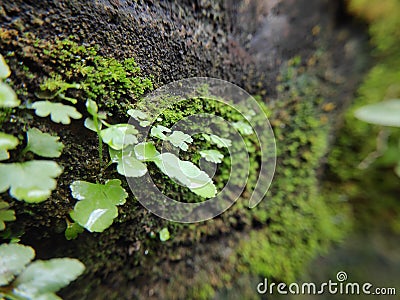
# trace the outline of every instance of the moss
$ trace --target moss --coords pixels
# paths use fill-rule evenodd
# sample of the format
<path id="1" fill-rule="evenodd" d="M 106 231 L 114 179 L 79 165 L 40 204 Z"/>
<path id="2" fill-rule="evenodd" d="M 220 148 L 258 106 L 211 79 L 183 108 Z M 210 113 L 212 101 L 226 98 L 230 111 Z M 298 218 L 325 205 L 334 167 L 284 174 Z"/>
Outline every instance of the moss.
<path id="1" fill-rule="evenodd" d="M 80 99 L 83 104 L 85 99 L 89 98 L 97 101 L 101 107 L 115 113 L 119 111 L 126 111 L 130 104 L 135 102 L 146 92 L 153 90 L 152 77 L 141 76 L 141 70 L 132 57 L 121 60 L 101 55 L 97 45 L 78 44 L 73 37 L 56 39 L 52 41 L 39 39 L 33 33 L 27 32 L 22 34 L 14 30 L 0 29 L 0 45 L 7 49 L 8 56 L 24 57 L 24 61 L 18 63 L 23 67 L 15 73 L 20 82 L 35 88 L 32 92 L 42 98 L 52 98 L 59 95 L 64 100 L 69 98 Z M 39 77 L 35 76 L 30 69 L 38 69 L 45 73 Z"/>
<path id="2" fill-rule="evenodd" d="M 238 249 L 238 259 L 242 271 L 286 282 L 293 281 L 304 269 L 309 261 L 326 250 L 331 243 L 340 240 L 348 228 L 348 208 L 328 194 L 322 194 L 317 179 L 321 160 L 326 154 L 329 129 L 321 110 L 322 95 L 316 94 L 316 85 L 320 83 L 309 69 L 305 74 L 298 66 L 300 61 L 296 58 L 288 63 L 280 76 L 281 82 L 277 89 L 283 91 L 279 96 L 287 101 L 280 101 L 270 110 L 280 112 L 270 117 L 273 125 L 278 147 L 278 164 L 274 180 L 271 189 L 266 198 L 255 210 L 253 215 L 260 222 L 269 225 L 251 233 L 248 238 L 242 241 Z M 324 87 L 320 85 L 320 93 L 324 93 Z"/>
<path id="3" fill-rule="evenodd" d="M 101 235 L 84 233 L 78 240 L 69 242 L 67 250 L 62 242 L 57 250 L 51 247 L 52 251 L 80 257 L 88 268 L 88 275 L 84 280 L 88 290 L 97 288 L 101 281 L 98 277 L 117 276 L 116 283 L 111 280 L 110 285 L 126 284 L 128 279 L 135 279 L 143 273 L 157 279 L 163 271 L 152 267 L 165 260 L 178 256 L 182 245 L 198 243 L 205 239 L 231 231 L 258 228 L 242 241 L 227 266 L 215 266 L 218 275 L 212 283 L 204 283 L 205 277 L 197 276 L 191 292 L 192 297 L 210 298 L 215 290 L 235 278 L 225 275 L 236 271 L 271 277 L 277 280 L 291 280 L 299 273 L 310 259 L 324 250 L 331 242 L 339 239 L 345 230 L 346 208 L 334 199 L 320 195 L 317 178 L 317 169 L 321 159 L 325 154 L 329 132 L 325 116 L 319 112 L 323 95 L 315 94 L 316 86 L 321 84 L 316 75 L 302 66 L 302 60 L 298 57 L 287 64 L 280 75 L 279 99 L 268 104 L 268 112 L 277 137 L 279 159 L 276 179 L 266 199 L 254 210 L 247 209 L 246 200 L 249 191 L 230 209 L 218 218 L 205 224 L 188 225 L 169 223 L 151 216 L 132 198 L 121 208 L 115 224 Z M 16 52 L 29 45 L 28 57 L 32 60 L 30 65 L 43 64 L 49 79 L 32 82 L 28 75 L 24 76 L 31 87 L 38 87 L 41 83 L 43 89 L 54 93 L 66 87 L 66 96 L 83 100 L 87 97 L 94 97 L 106 110 L 111 109 L 117 118 L 122 118 L 127 106 L 151 87 L 149 81 L 138 76 L 138 82 L 130 81 L 129 74 L 139 75 L 139 70 L 132 60 L 118 61 L 99 55 L 96 47 L 78 44 L 69 40 L 61 40 L 51 44 L 26 36 L 15 44 L 10 40 Z M 51 203 L 56 203 L 59 207 L 44 206 L 35 210 L 34 214 L 46 216 L 51 212 L 63 221 L 73 203 L 69 203 L 68 184 L 74 179 L 91 178 L 96 172 L 93 161 L 96 156 L 95 145 L 83 151 L 77 140 L 71 139 L 65 147 L 69 156 L 66 164 L 72 166 L 61 180 L 64 191 L 53 198 Z M 164 110 L 162 124 L 170 126 L 184 117 L 202 112 L 208 112 L 219 115 L 225 119 L 235 121 L 240 119 L 240 115 L 229 107 L 216 102 L 192 99 Z M 199 198 L 160 175 L 156 181 L 165 194 L 190 202 L 197 202 Z M 259 161 L 255 137 L 249 136 L 244 139 L 250 149 L 251 174 L 248 183 L 248 190 L 256 183 Z M 149 234 L 167 226 L 171 229 L 171 241 L 162 245 L 158 240 L 149 238 Z M 227 160 L 220 168 L 215 178 L 220 189 L 229 177 L 229 163 Z M 191 156 L 197 147 L 206 148 L 212 146 L 201 140 L 186 155 Z M 81 163 L 80 159 L 87 150 L 92 151 L 85 157 L 86 163 Z M 80 84 L 80 89 L 70 88 L 68 84 Z M 92 140 L 84 140 L 85 145 L 96 142 L 94 135 Z M 49 225 L 42 220 L 34 228 Z M 118 176 L 114 171 L 108 171 L 107 176 Z M 114 78 L 109 73 L 113 69 L 118 75 Z M 85 292 L 77 288 L 78 298 Z M 190 288 L 185 285 L 182 289 L 187 292 Z M 207 98 L 207 91 L 205 86 L 203 95 Z M 268 102 L 259 95 L 259 101 Z M 139 87 L 131 89 L 132 84 Z"/>
<path id="4" fill-rule="evenodd" d="M 215 295 L 215 291 L 212 285 L 205 283 L 204 283 L 197 286 L 193 287 L 187 298 L 188 299 L 205 300 L 209 299 L 213 299 Z"/>
<path id="5" fill-rule="evenodd" d="M 49 91 L 54 93 L 68 88 L 68 83 L 73 82 L 78 84 L 79 88 L 84 91 L 85 96 L 93 100 L 97 100 L 101 105 L 108 109 L 118 108 L 120 110 L 126 109 L 130 103 L 135 102 L 147 91 L 152 90 L 153 86 L 150 78 L 140 77 L 140 69 L 133 58 L 129 58 L 119 61 L 115 59 L 102 56 L 98 54 L 98 47 L 80 45 L 69 39 L 63 39 L 55 42 L 50 49 L 44 49 L 44 53 L 54 60 L 58 65 L 48 78 L 40 86 L 43 91 Z"/>

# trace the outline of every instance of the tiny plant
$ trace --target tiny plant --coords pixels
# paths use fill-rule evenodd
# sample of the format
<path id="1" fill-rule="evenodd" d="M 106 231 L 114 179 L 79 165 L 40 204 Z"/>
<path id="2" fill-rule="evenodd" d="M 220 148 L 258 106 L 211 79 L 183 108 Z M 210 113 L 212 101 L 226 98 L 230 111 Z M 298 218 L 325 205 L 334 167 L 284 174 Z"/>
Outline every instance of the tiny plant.
<path id="1" fill-rule="evenodd" d="M 19 300 L 29 300 L 33 299 L 44 300 L 62 299 L 55 293 L 73 281 L 83 273 L 85 267 L 79 260 L 70 258 L 58 258 L 47 260 L 40 260 L 32 261 L 35 256 L 35 252 L 31 247 L 18 244 L 1 244 L 0 249 L 0 299 Z"/>
<path id="2" fill-rule="evenodd" d="M 164 174 L 177 181 L 195 194 L 203 198 L 211 198 L 216 195 L 217 190 L 211 178 L 191 161 L 183 160 L 174 154 L 169 152 L 160 153 L 156 147 L 156 140 L 162 140 L 183 151 L 187 152 L 194 139 L 189 135 L 179 130 L 174 131 L 167 127 L 157 124 L 149 128 L 150 136 L 154 139 L 139 143 L 139 132 L 134 125 L 125 123 L 117 124 L 109 124 L 106 120 L 106 115 L 99 112 L 98 107 L 95 101 L 88 99 L 86 103 L 86 108 L 90 116 L 84 123 L 85 127 L 95 132 L 98 137 L 99 160 L 100 166 L 103 166 L 103 144 L 107 144 L 110 159 L 106 167 L 112 164 L 117 164 L 117 173 L 132 178 L 144 176 L 148 171 L 147 164 L 152 163 Z M 112 179 L 103 184 L 83 181 L 75 181 L 70 185 L 73 197 L 79 200 L 70 215 L 75 224 L 67 221 L 66 237 L 70 239 L 75 238 L 82 231 L 82 227 L 91 232 L 101 232 L 110 226 L 119 213 L 116 206 L 124 204 L 127 196 L 126 191 L 122 188 L 120 180 Z M 148 127 L 152 124 L 147 113 L 136 109 L 130 109 L 126 112 L 142 127 Z M 213 163 L 221 163 L 224 156 L 221 152 L 215 149 L 199 151 L 200 156 Z M 231 140 L 214 135 L 203 134 L 201 137 L 220 148 L 231 146 Z M 252 128 L 245 122 L 235 122 L 234 127 L 243 134 L 253 134 Z"/>
<path id="3" fill-rule="evenodd" d="M 170 234 L 168 228 L 164 227 L 166 228 L 161 229 L 159 233 L 159 237 L 161 242 L 165 242 L 170 239 Z"/>

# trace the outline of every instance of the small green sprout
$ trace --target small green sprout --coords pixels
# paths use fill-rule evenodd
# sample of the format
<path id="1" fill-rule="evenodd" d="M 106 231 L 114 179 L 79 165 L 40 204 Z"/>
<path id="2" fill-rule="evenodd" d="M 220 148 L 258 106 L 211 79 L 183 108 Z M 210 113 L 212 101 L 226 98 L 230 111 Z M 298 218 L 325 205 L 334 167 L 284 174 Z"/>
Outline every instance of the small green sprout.
<path id="1" fill-rule="evenodd" d="M 69 240 L 76 239 L 78 235 L 84 231 L 84 228 L 78 224 L 73 222 L 69 222 L 67 219 L 67 227 L 65 231 L 65 236 L 67 240 Z"/>
<path id="2" fill-rule="evenodd" d="M 170 234 L 168 228 L 167 229 L 166 227 L 161 230 L 160 229 L 159 235 L 160 241 L 163 242 L 164 242 L 170 239 Z"/>

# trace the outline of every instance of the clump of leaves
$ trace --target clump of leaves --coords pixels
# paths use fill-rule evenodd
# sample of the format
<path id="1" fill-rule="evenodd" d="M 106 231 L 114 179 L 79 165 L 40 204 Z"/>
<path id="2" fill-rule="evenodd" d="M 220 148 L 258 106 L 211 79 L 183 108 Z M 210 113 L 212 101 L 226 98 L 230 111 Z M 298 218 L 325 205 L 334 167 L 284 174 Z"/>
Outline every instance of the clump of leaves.
<path id="1" fill-rule="evenodd" d="M 60 166 L 55 161 L 39 160 L 32 161 L 8 163 L 0 163 L 0 193 L 10 189 L 10 195 L 16 199 L 25 201 L 29 203 L 36 203 L 41 202 L 47 199 L 56 187 L 56 182 L 55 178 L 61 174 L 62 170 Z M 22 154 L 29 151 L 44 157 L 60 157 L 63 146 L 62 143 L 58 142 L 58 138 L 42 132 L 34 127 L 27 132 L 27 138 L 28 142 L 26 147 L 22 152 Z M 11 135 L 0 133 L 0 149 L 3 160 L 9 158 L 8 150 L 16 147 L 19 142 L 16 138 Z"/>
<path id="2" fill-rule="evenodd" d="M 168 128 L 161 125 L 157 125 L 157 126 L 151 128 L 151 136 L 152 136 L 165 141 L 169 141 L 172 145 L 179 148 L 184 151 L 188 151 L 188 144 L 192 144 L 193 140 L 191 136 L 181 131 L 173 131 L 173 132 Z M 170 135 L 166 135 L 165 133 L 171 133 Z"/>
<path id="3" fill-rule="evenodd" d="M 0 163 L 0 193 L 9 190 L 10 195 L 18 200 L 22 200 L 31 203 L 36 203 L 41 202 L 47 199 L 56 187 L 56 182 L 55 178 L 61 174 L 62 169 L 55 161 L 37 160 L 9 163 Z M 59 157 L 63 148 L 62 143 L 58 142 L 58 138 L 42 132 L 34 127 L 27 132 L 27 145 L 21 154 L 31 151 L 37 155 L 48 158 Z M 18 139 L 12 135 L 0 132 L 0 160 L 3 161 L 10 158 L 8 151 L 16 148 L 19 143 Z M 6 98 L 0 99 L 0 108 L 19 106 L 19 101 L 14 100 L 15 93 L 13 90 L 11 95 L 6 95 Z M 0 72 L 1 76 L 10 76 L 10 71 L 2 56 L 0 58 Z"/>
<path id="4" fill-rule="evenodd" d="M 35 252 L 31 247 L 18 244 L 1 244 L 0 249 L 0 298 L 24 300 L 36 299 L 41 300 L 62 299 L 55 293 L 73 281 L 83 273 L 85 267 L 79 260 L 70 258 L 59 258 L 47 260 L 38 260 L 31 262 L 35 256 Z"/>

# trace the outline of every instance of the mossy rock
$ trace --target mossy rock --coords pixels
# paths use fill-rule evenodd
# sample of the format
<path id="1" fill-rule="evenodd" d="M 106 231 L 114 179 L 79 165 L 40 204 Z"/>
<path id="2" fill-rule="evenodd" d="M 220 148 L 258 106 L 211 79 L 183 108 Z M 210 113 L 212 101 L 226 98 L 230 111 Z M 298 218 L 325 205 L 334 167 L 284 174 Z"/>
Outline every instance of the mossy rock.
<path id="1" fill-rule="evenodd" d="M 1 20 L 5 25 L 0 32 L 0 51 L 5 55 L 12 70 L 11 84 L 26 105 L 38 97 L 51 97 L 65 86 L 61 100 L 77 99 L 76 107 L 85 115 L 85 98 L 96 99 L 101 109 L 107 111 L 109 119 L 118 122 L 128 119 L 125 110 L 151 89 L 176 80 L 196 76 L 216 77 L 236 83 L 255 96 L 268 112 L 278 143 L 278 164 L 274 182 L 265 200 L 253 210 L 247 208 L 248 192 L 229 210 L 217 218 L 201 223 L 188 225 L 166 222 L 147 211 L 131 195 L 125 205 L 119 208 L 119 216 L 112 226 L 103 233 L 83 233 L 76 240 L 68 241 L 64 238 L 65 220 L 76 202 L 70 195 L 69 185 L 74 180 L 99 180 L 96 135 L 83 127 L 82 121 L 74 121 L 71 125 L 62 127 L 33 115 L 30 110 L 12 110 L 5 112 L 1 118 L 4 130 L 17 135 L 21 128 L 39 127 L 58 134 L 65 145 L 64 153 L 58 161 L 64 168 L 56 190 L 48 201 L 35 206 L 18 203 L 4 195 L 16 211 L 17 222 L 10 223 L 7 239 L 21 235 L 21 241 L 34 246 L 39 257 L 69 256 L 78 258 L 88 267 L 85 276 L 63 291 L 65 299 L 200 298 L 207 299 L 234 288 L 234 284 L 263 276 L 286 281 L 295 279 L 312 258 L 326 250 L 331 243 L 340 240 L 347 228 L 346 205 L 329 196 L 320 194 L 321 166 L 329 146 L 333 122 L 356 83 L 357 71 L 349 72 L 355 58 L 349 53 L 335 70 L 330 58 L 341 53 L 341 47 L 347 40 L 333 30 L 333 14 L 319 14 L 330 1 L 308 1 L 315 17 L 297 24 L 291 16 L 303 17 L 304 12 L 299 9 L 305 2 L 299 0 L 291 7 L 282 4 L 278 6 L 288 17 L 281 25 L 288 30 L 286 39 L 275 40 L 267 36 L 262 43 L 245 41 L 245 37 L 253 34 L 264 37 L 256 28 L 235 23 L 236 18 L 249 22 L 272 12 L 258 0 L 249 6 L 245 0 L 234 6 L 230 1 L 163 3 L 148 1 L 61 2 L 45 1 L 35 5 L 19 1 L 6 1 L 1 6 Z M 169 126 L 183 117 L 198 112 L 212 112 L 232 120 L 237 118 L 234 112 L 217 105 L 190 101 L 184 105 L 164 111 L 164 124 Z M 184 191 L 186 201 L 197 201 L 190 193 L 169 182 L 165 186 L 165 192 L 180 199 Z M 256 150 L 250 158 L 253 169 L 248 185 L 250 189 L 257 177 L 258 159 Z M 269 41 L 281 50 L 268 53 L 268 62 L 261 56 L 266 50 L 259 46 Z M 154 237 L 166 226 L 172 237 L 165 243 Z M 218 172 L 221 185 L 228 176 L 229 163 Z M 114 177 L 125 180 L 109 168 L 101 179 Z M 250 136 L 245 142 L 254 147 L 254 139 Z M 245 292 L 254 296 L 255 290 Z M 168 179 L 160 177 L 160 184 Z M 252 16 L 253 4 L 257 8 Z M 298 51 L 301 55 L 291 59 Z M 333 38 L 335 47 L 328 41 Z"/>

